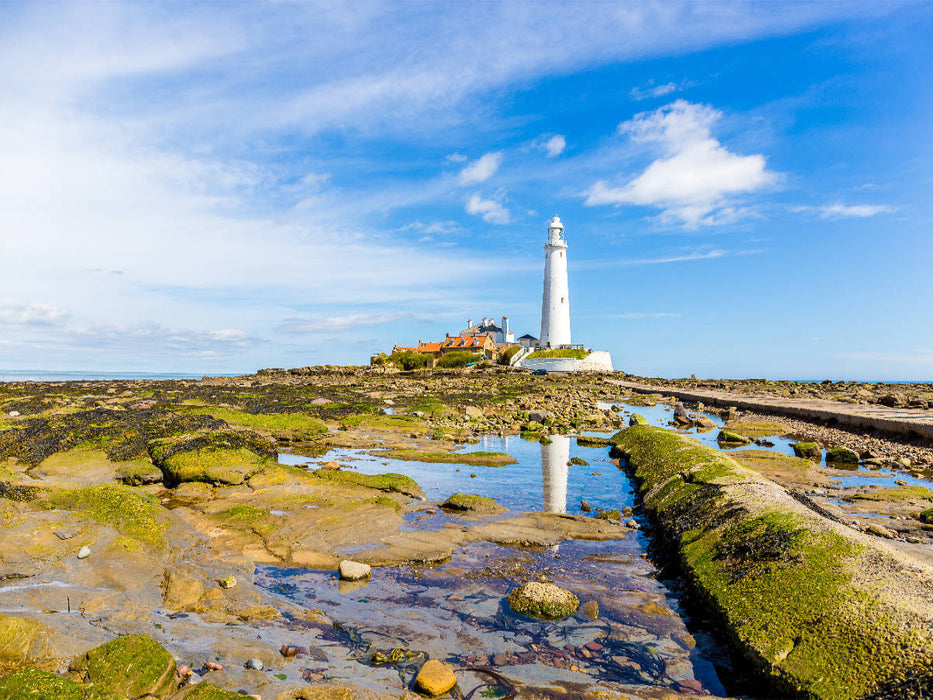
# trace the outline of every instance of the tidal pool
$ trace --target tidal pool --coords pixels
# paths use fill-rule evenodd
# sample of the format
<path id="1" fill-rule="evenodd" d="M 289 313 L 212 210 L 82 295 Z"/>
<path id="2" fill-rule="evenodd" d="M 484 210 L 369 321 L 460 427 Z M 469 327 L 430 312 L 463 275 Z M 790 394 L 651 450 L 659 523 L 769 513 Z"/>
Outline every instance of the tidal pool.
<path id="1" fill-rule="evenodd" d="M 318 608 L 341 626 L 323 632 L 328 658 L 308 671 L 325 679 L 371 679 L 376 685 L 387 682 L 384 660 L 397 650 L 391 667 L 403 689 L 424 657 L 444 659 L 456 666 L 463 697 L 475 690 L 487 697 L 503 697 L 517 686 L 561 689 L 565 692 L 605 689 L 645 698 L 673 692 L 718 697 L 726 695 L 715 665 L 728 663 L 710 636 L 690 624 L 678 594 L 659 578 L 659 571 L 647 558 L 649 539 L 641 529 L 632 528 L 624 539 L 605 542 L 569 541 L 548 548 L 506 547 L 487 542 L 468 544 L 439 566 L 376 567 L 368 584 L 339 582 L 332 571 L 260 567 L 257 582 L 310 608 Z M 518 463 L 499 467 L 393 460 L 365 450 L 335 449 L 315 460 L 283 453 L 281 460 L 293 464 L 337 460 L 343 467 L 369 474 L 395 472 L 414 477 L 431 501 L 441 501 L 455 492 L 474 493 L 493 498 L 510 510 L 581 514 L 581 500 L 595 511 L 636 507 L 636 493 L 628 477 L 608 455 L 608 448 L 579 447 L 574 438 L 557 435 L 547 444 L 510 437 L 486 437 L 462 451 L 507 451 Z M 598 610 L 594 620 L 582 610 L 566 620 L 547 622 L 512 614 L 504 598 L 522 580 L 543 578 L 575 592 L 582 602 L 594 601 Z M 422 510 L 407 514 L 405 529 L 433 530 L 462 516 Z M 635 520 L 647 527 L 636 508 Z"/>

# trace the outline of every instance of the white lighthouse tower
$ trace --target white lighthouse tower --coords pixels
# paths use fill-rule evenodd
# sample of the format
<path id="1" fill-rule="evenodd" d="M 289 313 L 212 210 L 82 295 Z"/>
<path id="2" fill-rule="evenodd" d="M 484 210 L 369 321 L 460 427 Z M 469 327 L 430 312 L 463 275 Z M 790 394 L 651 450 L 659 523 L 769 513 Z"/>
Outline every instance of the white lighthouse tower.
<path id="1" fill-rule="evenodd" d="M 548 240 L 545 246 L 546 255 L 545 262 L 541 328 L 539 344 L 541 348 L 553 348 L 571 344 L 568 274 L 567 267 L 567 246 L 564 236 L 564 228 L 558 216 L 555 215 L 548 226 Z"/>

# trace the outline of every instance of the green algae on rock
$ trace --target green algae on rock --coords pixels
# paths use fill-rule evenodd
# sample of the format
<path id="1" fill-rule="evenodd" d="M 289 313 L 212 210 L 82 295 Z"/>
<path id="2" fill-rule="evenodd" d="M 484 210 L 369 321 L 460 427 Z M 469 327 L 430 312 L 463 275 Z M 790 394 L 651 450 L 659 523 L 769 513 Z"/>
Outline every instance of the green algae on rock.
<path id="1" fill-rule="evenodd" d="M 35 666 L 44 669 L 51 669 L 57 665 L 55 649 L 52 642 L 52 633 L 44 624 L 30 618 L 0 613 L 0 674 L 27 666 Z"/>
<path id="2" fill-rule="evenodd" d="M 490 498 L 473 494 L 461 494 L 457 493 L 450 496 L 440 507 L 451 510 L 490 513 L 502 512 L 506 509 L 494 500 Z"/>
<path id="3" fill-rule="evenodd" d="M 243 700 L 245 696 L 240 693 L 223 690 L 212 683 L 208 681 L 203 681 L 190 689 L 189 691 L 182 691 L 179 697 L 185 700 Z"/>
<path id="4" fill-rule="evenodd" d="M 155 498 L 132 488 L 118 485 L 103 484 L 54 492 L 48 496 L 47 502 L 51 507 L 79 511 L 81 515 L 111 526 L 120 534 L 157 548 L 165 545 L 165 534 L 169 524 L 168 515 Z"/>
<path id="5" fill-rule="evenodd" d="M 439 452 L 431 452 L 412 449 L 396 449 L 378 453 L 378 455 L 393 459 L 431 463 L 449 463 L 479 466 L 497 467 L 517 463 L 516 459 L 507 453 L 482 451 L 463 453 Z"/>
<path id="6" fill-rule="evenodd" d="M 853 450 L 839 445 L 828 450 L 826 454 L 826 463 L 858 464 L 859 460 L 859 454 Z"/>
<path id="7" fill-rule="evenodd" d="M 552 620 L 564 618 L 574 614 L 579 608 L 579 599 L 571 592 L 550 583 L 531 581 L 524 583 L 509 593 L 507 600 L 511 609 L 515 612 L 527 616 Z"/>
<path id="8" fill-rule="evenodd" d="M 648 510 L 658 521 L 662 544 L 672 551 L 691 585 L 722 621 L 736 650 L 770 679 L 779 693 L 831 700 L 851 700 L 889 693 L 883 697 L 933 692 L 933 605 L 933 570 L 861 534 L 810 511 L 775 484 L 725 455 L 696 441 L 659 428 L 637 426 L 622 432 L 618 443 L 633 471 Z"/>
<path id="9" fill-rule="evenodd" d="M 217 430 L 153 440 L 149 442 L 148 448 L 151 459 L 163 472 L 168 483 L 172 485 L 182 482 L 197 481 L 215 484 L 238 485 L 267 466 L 275 463 L 277 453 L 274 446 L 261 436 L 249 431 Z"/>
<path id="10" fill-rule="evenodd" d="M 425 495 L 417 483 L 410 477 L 401 474 L 391 473 L 376 475 L 371 475 L 339 470 L 333 470 L 317 469 L 310 473 L 322 480 L 348 485 L 357 486 L 388 492 L 396 492 L 421 500 L 425 500 Z"/>
<path id="11" fill-rule="evenodd" d="M 817 443 L 809 442 L 799 442 L 790 444 L 796 457 L 811 459 L 819 461 L 822 457 L 821 448 Z"/>
<path id="12" fill-rule="evenodd" d="M 76 683 L 49 672 L 36 669 L 21 669 L 0 679 L 0 700 L 127 700 L 127 696 L 87 683 Z"/>
<path id="13" fill-rule="evenodd" d="M 118 637 L 79 656 L 71 664 L 70 669 L 84 676 L 88 681 L 135 698 L 145 695 L 150 695 L 162 698 L 167 697 L 176 687 L 176 666 L 172 655 L 148 635 L 128 635 Z"/>
<path id="14" fill-rule="evenodd" d="M 726 430 L 721 430 L 717 436 L 717 443 L 729 445 L 747 445 L 753 441 L 743 435 L 742 435 Z"/>

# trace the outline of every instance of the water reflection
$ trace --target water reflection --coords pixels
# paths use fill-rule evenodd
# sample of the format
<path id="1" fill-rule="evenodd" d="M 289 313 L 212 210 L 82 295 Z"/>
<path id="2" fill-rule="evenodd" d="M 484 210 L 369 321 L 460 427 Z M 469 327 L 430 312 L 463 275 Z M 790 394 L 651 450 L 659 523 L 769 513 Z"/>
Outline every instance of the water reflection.
<path id="1" fill-rule="evenodd" d="M 570 449 L 570 438 L 562 435 L 551 435 L 549 443 L 541 443 L 541 458 L 543 497 L 543 511 L 553 513 L 566 513 L 567 503 L 567 495 Z"/>

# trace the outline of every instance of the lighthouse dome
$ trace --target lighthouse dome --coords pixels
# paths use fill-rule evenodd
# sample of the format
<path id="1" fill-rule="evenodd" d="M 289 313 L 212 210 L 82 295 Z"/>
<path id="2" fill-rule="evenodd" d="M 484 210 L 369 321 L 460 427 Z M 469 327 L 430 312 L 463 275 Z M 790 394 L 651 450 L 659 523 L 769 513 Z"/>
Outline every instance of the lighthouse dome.
<path id="1" fill-rule="evenodd" d="M 549 225 L 549 229 L 559 229 L 563 231 L 564 227 L 559 218 L 556 214 L 552 219 Z"/>

